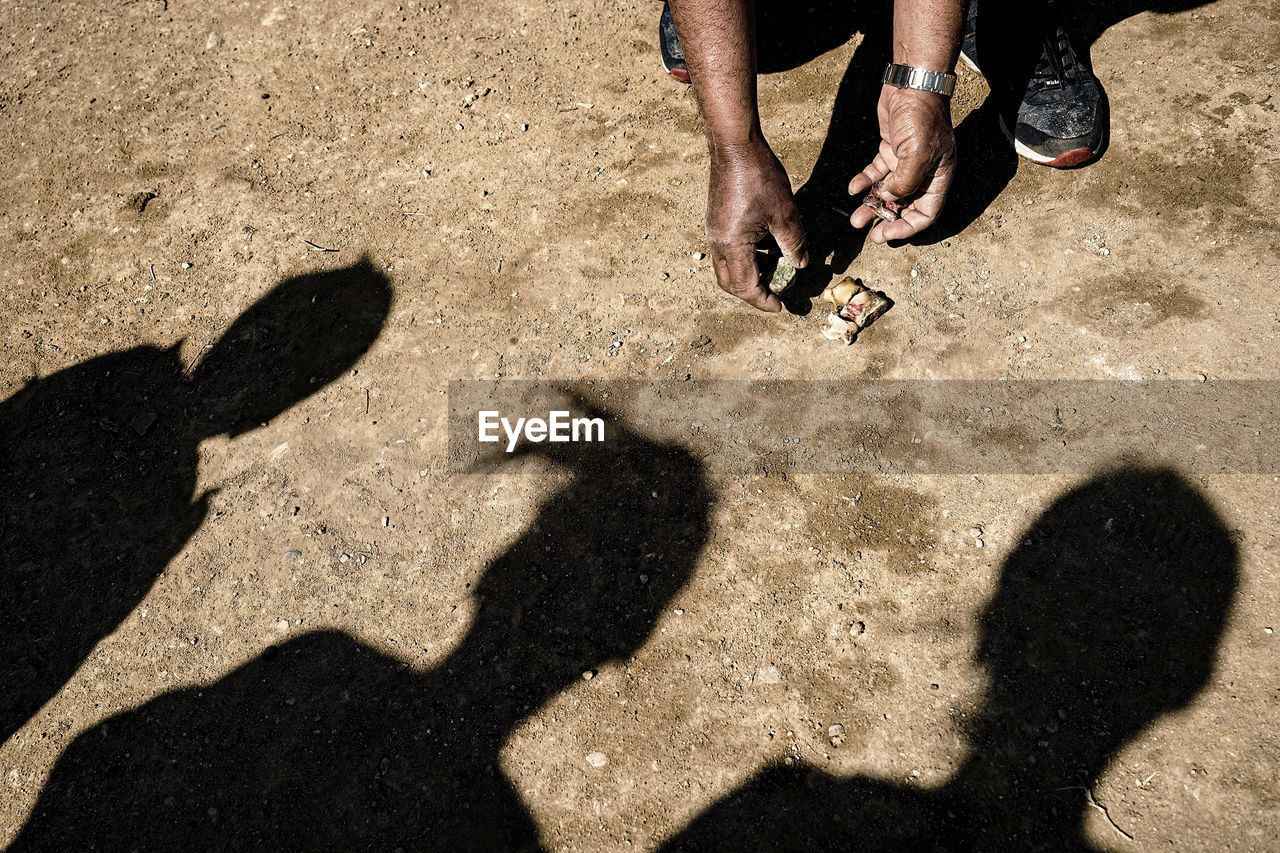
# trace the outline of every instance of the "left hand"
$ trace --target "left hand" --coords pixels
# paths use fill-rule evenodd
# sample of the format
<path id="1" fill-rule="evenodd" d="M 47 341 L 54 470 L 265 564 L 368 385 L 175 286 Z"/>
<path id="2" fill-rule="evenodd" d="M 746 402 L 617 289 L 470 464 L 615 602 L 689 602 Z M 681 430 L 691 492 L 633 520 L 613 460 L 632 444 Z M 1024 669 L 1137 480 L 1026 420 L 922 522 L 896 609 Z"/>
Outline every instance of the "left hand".
<path id="1" fill-rule="evenodd" d="M 890 201 L 911 200 L 895 222 L 880 221 L 870 208 L 859 205 L 851 216 L 851 225 L 861 229 L 876 220 L 868 239 L 877 243 L 908 238 L 922 231 L 935 221 L 942 209 L 954 175 L 956 152 L 948 99 L 939 95 L 911 89 L 900 89 L 886 84 L 882 89 L 877 111 L 882 141 L 875 159 L 852 180 L 848 191 L 859 201 L 875 181 L 883 181 L 881 196 Z"/>

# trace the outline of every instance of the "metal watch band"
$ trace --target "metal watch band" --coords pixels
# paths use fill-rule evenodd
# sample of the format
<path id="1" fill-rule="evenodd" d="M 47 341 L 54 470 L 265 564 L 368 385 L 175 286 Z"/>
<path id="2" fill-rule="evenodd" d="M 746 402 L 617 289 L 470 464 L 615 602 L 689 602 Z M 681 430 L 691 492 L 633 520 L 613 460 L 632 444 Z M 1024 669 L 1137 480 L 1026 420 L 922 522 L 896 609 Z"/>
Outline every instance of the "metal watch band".
<path id="1" fill-rule="evenodd" d="M 910 88 L 949 97 L 953 94 L 957 79 L 954 73 L 941 72 L 899 64 L 890 63 L 885 70 L 882 82 L 900 88 Z"/>

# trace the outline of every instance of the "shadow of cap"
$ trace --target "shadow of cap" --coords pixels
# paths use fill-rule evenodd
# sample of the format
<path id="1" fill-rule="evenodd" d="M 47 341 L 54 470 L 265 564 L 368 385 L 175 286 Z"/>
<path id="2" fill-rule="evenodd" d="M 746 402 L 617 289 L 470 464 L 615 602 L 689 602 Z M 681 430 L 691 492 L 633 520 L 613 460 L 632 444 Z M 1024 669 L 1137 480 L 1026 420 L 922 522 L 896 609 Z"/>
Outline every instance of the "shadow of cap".
<path id="1" fill-rule="evenodd" d="M 388 315 L 392 294 L 389 280 L 365 258 L 350 267 L 286 279 L 242 313 L 200 362 L 192 377 L 198 417 L 207 435 L 229 434 L 235 436 L 263 424 L 320 389 L 351 367 L 376 340 Z"/>

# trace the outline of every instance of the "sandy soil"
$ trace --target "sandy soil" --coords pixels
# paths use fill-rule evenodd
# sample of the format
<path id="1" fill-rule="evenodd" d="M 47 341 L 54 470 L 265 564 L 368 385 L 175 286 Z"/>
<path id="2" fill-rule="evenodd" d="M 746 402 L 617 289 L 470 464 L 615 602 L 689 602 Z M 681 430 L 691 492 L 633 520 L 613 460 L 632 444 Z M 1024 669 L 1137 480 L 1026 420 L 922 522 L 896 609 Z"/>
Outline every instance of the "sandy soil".
<path id="1" fill-rule="evenodd" d="M 1100 849 L 1263 850 L 1280 846 L 1280 602 L 1276 524 L 1280 478 L 1272 474 L 1116 473 L 1114 459 L 1089 459 L 1109 475 L 833 473 L 820 466 L 723 465 L 736 446 L 690 435 L 697 399 L 644 426 L 634 411 L 624 453 L 539 457 L 481 474 L 456 475 L 447 454 L 449 379 L 709 380 L 714 379 L 1272 379 L 1277 376 L 1278 38 L 1272 3 L 1228 0 L 1182 10 L 1119 4 L 1073 10 L 1112 104 L 1111 148 L 1097 165 L 1059 173 L 1016 161 L 999 140 L 979 75 L 963 71 L 954 105 L 965 171 L 943 224 L 913 246 L 866 247 L 828 211 L 865 153 L 885 10 L 873 4 L 786 36 L 760 86 L 765 130 L 801 192 L 820 258 L 812 283 L 848 271 L 887 292 L 897 305 L 848 349 L 820 339 L 821 311 L 759 316 L 714 289 L 700 231 L 707 159 L 690 90 L 663 76 L 656 53 L 657 4 L 246 2 L 67 2 L 0 5 L 0 237 L 7 260 L 0 275 L 0 435 L 4 435 L 5 713 L 0 755 L 0 841 L 34 848 L 307 845 L 334 849 L 504 845 L 576 850 L 694 846 L 894 846 L 909 834 L 1012 834 L 1020 847 L 1067 845 L 1074 834 Z M 808 435 L 803 416 L 771 420 L 777 435 Z"/>

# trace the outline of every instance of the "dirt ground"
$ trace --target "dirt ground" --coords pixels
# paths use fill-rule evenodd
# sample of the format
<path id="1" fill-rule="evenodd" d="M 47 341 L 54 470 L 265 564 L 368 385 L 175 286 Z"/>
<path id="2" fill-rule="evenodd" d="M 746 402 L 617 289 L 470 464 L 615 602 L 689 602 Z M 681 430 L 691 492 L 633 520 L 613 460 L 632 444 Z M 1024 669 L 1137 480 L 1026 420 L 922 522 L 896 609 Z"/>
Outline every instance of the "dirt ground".
<path id="1" fill-rule="evenodd" d="M 450 379 L 644 380 L 1045 379 L 1216 381 L 1277 378 L 1280 25 L 1272 2 L 1227 0 L 1181 9 L 1119 3 L 1070 10 L 1111 100 L 1110 148 L 1095 166 L 1059 172 L 1016 161 L 996 131 L 981 77 L 962 68 L 955 108 L 963 170 L 943 223 L 911 246 L 867 246 L 840 224 L 838 187 L 865 163 L 885 9 L 815 10 L 797 34 L 762 26 L 764 129 L 798 187 L 817 251 L 811 285 L 846 271 L 889 293 L 897 305 L 850 348 L 821 340 L 821 310 L 758 315 L 715 289 L 701 231 L 707 159 L 691 91 L 663 75 L 657 58 L 657 3 L 128 1 L 0 4 L 0 186 L 3 510 L 5 728 L 0 736 L 0 842 L 24 848 L 313 846 L 327 849 L 512 846 L 570 850 L 911 846 L 904 836 L 992 832 L 1028 849 L 1086 843 L 1111 850 L 1263 850 L 1280 848 L 1279 475 L 1145 470 L 1074 444 L 1072 473 L 834 473 L 821 466 L 728 465 L 738 446 L 696 429 L 697 398 L 645 424 L 633 405 L 626 447 L 457 475 L 447 450 Z M 779 435 L 807 436 L 809 423 L 780 406 L 769 425 Z"/>

